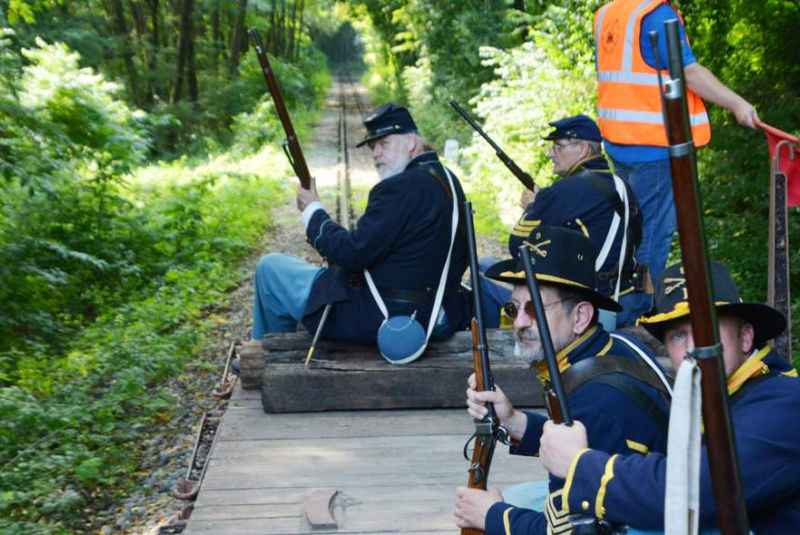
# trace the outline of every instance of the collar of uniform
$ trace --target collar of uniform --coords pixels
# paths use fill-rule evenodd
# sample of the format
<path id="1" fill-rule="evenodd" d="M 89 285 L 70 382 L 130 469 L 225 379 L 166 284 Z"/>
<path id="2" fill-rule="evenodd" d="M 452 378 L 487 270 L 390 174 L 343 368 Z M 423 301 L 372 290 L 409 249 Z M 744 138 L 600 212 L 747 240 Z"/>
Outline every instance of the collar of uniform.
<path id="1" fill-rule="evenodd" d="M 585 169 L 595 171 L 609 171 L 608 162 L 602 154 L 596 154 L 578 161 L 568 172 L 565 176 L 567 177 L 580 171 Z"/>
<path id="2" fill-rule="evenodd" d="M 410 169 L 416 167 L 424 165 L 436 164 L 440 164 L 437 154 L 433 151 L 428 151 L 420 154 L 411 159 L 407 165 L 405 169 Z"/>
<path id="3" fill-rule="evenodd" d="M 769 373 L 770 369 L 768 365 L 764 362 L 765 357 L 771 352 L 772 347 L 768 345 L 747 359 L 727 380 L 727 384 L 728 396 L 732 395 L 742 387 L 747 381 L 753 377 Z"/>
<path id="4" fill-rule="evenodd" d="M 588 330 L 564 348 L 556 353 L 556 359 L 561 373 L 565 372 L 571 365 L 588 357 L 601 356 L 607 353 L 612 348 L 613 341 L 609 335 L 605 330 L 600 329 L 599 325 L 595 325 Z M 542 362 L 535 364 L 532 368 L 536 370 L 541 380 L 545 381 L 549 380 L 549 375 L 546 362 Z"/>
<path id="5" fill-rule="evenodd" d="M 781 374 L 793 377 L 797 377 L 797 371 L 794 367 L 785 357 L 775 350 L 773 346 L 766 346 L 769 350 L 767 354 L 762 360 L 769 366 L 771 372 L 776 373 L 781 373 Z"/>

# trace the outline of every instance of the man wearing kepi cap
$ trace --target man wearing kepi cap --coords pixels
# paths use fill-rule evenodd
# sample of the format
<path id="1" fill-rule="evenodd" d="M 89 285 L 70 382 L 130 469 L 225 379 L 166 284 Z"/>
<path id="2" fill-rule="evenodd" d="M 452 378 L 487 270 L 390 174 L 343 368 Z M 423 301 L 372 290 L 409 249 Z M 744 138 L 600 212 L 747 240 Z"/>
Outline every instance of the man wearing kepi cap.
<path id="1" fill-rule="evenodd" d="M 650 297 L 644 294 L 649 280 L 645 273 L 636 272 L 635 252 L 641 237 L 642 217 L 633 191 L 627 183 L 611 173 L 607 162 L 601 151 L 601 135 L 597 124 L 583 114 L 548 123 L 555 129 L 543 139 L 553 142 L 546 155 L 553 161 L 553 172 L 562 178 L 550 186 L 534 193 L 526 189 L 522 202 L 525 212 L 512 230 L 509 240 L 509 249 L 512 256 L 516 255 L 519 245 L 537 225 L 565 226 L 583 233 L 595 243 L 598 251 L 596 289 L 605 295 L 616 297 L 624 309 L 616 317 L 616 326 L 632 325 L 638 316 L 650 308 Z"/>
<path id="2" fill-rule="evenodd" d="M 300 320 L 310 332 L 316 332 L 327 304 L 330 310 L 322 331 L 322 338 L 372 343 L 385 317 L 366 281 L 367 271 L 390 316 L 412 314 L 419 323 L 427 327 L 439 286 L 444 289 L 433 337 L 445 337 L 466 326 L 471 316 L 471 297 L 462 291 L 460 283 L 468 261 L 467 243 L 461 223 L 454 225 L 454 206 L 460 209 L 465 197 L 458 179 L 442 166 L 434 152 L 426 152 L 412 116 L 406 108 L 388 103 L 376 109 L 364 122 L 368 135 L 358 146 L 368 145 L 381 180 L 370 192 L 367 207 L 353 230 L 347 230 L 334 221 L 321 204 L 313 179 L 309 190 L 298 189 L 297 200 L 308 241 L 329 263 L 329 268 L 314 266 L 287 254 L 270 254 L 262 257 L 257 268 L 253 338 L 259 339 L 266 333 L 294 331 Z"/>
<path id="3" fill-rule="evenodd" d="M 778 311 L 764 304 L 742 302 L 734 281 L 723 264 L 711 262 L 711 279 L 718 318 L 729 401 L 744 494 L 751 529 L 758 535 L 800 533 L 800 470 L 795 469 L 800 453 L 800 427 L 795 423 L 800 410 L 800 380 L 795 369 L 767 343 L 785 330 L 787 321 Z M 573 428 L 547 424 L 542 439 L 541 458 L 551 473 L 567 478 L 564 500 L 571 511 L 594 514 L 614 523 L 624 524 L 638 529 L 663 530 L 666 480 L 666 457 L 658 452 L 645 457 L 620 455 L 613 457 L 588 445 L 580 424 L 576 422 Z M 654 309 L 639 322 L 665 345 L 675 369 L 694 347 L 686 283 L 681 265 L 673 265 L 664 270 L 659 278 Z M 717 517 L 706 452 L 703 447 L 700 472 L 700 526 L 713 526 Z"/>
<path id="4" fill-rule="evenodd" d="M 631 337 L 606 332 L 597 321 L 598 309 L 619 310 L 618 303 L 594 289 L 596 249 L 593 243 L 581 233 L 560 227 L 539 226 L 527 238 L 541 290 L 543 304 L 572 415 L 586 422 L 591 446 L 608 453 L 644 453 L 665 451 L 669 388 L 659 366 L 641 343 Z M 531 483 L 511 488 L 502 497 L 496 489 L 485 491 L 463 487 L 458 489 L 455 514 L 458 526 L 483 529 L 489 534 L 545 534 L 549 529 L 557 532 L 568 527 L 568 518 L 561 505 L 564 479 L 552 476 L 549 482 Z M 527 360 L 545 386 L 549 379 L 521 257 L 498 262 L 485 272 L 488 278 L 513 284 L 513 291 L 505 313 L 514 319 L 517 340 L 515 354 Z M 471 417 L 481 419 L 488 413 L 485 404 L 492 401 L 501 425 L 505 427 L 512 439 L 511 454 L 538 455 L 541 432 L 547 418 L 539 413 L 516 410 L 497 384 L 496 391 L 477 392 L 474 374 L 469 380 L 468 411 Z M 537 494 L 546 499 L 546 503 L 535 503 Z"/>

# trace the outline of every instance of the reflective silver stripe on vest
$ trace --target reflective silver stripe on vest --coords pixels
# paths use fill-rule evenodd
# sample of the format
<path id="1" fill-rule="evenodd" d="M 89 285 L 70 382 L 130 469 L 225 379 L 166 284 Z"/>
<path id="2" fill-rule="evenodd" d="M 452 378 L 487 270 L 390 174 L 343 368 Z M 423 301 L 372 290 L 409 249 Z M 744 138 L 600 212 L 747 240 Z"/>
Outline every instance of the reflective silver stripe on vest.
<path id="1" fill-rule="evenodd" d="M 658 87 L 658 74 L 625 72 L 619 71 L 605 71 L 598 73 L 598 82 L 617 82 Z"/>
<path id="2" fill-rule="evenodd" d="M 640 111 L 620 110 L 608 108 L 598 108 L 598 118 L 606 120 L 626 122 L 632 122 L 650 124 L 663 124 L 663 116 L 661 112 L 650 112 Z M 692 114 L 690 118 L 690 124 L 693 126 L 709 123 L 708 114 L 704 113 Z"/>
<path id="3" fill-rule="evenodd" d="M 632 59 L 634 47 L 633 41 L 635 32 L 635 23 L 639 14 L 645 7 L 653 2 L 653 0 L 643 0 L 641 4 L 633 11 L 627 22 L 626 26 L 623 53 L 623 58 L 621 68 L 621 72 L 630 73 L 632 70 Z"/>
<path id="4" fill-rule="evenodd" d="M 611 4 L 609 3 L 600 8 L 597 14 L 595 28 L 595 40 L 596 48 L 599 44 L 600 29 L 602 26 L 602 22 L 605 12 Z"/>

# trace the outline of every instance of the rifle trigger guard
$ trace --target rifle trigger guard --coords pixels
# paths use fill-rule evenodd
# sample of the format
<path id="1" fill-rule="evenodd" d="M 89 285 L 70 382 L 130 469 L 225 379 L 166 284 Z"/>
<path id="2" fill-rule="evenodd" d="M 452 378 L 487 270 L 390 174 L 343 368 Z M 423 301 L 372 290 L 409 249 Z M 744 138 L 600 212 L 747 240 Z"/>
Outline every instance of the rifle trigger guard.
<path id="1" fill-rule="evenodd" d="M 468 453 L 468 449 L 470 444 L 476 436 L 477 435 L 473 433 L 473 434 L 466 442 L 463 448 L 463 455 L 466 461 L 471 461 L 471 459 Z"/>
<path id="2" fill-rule="evenodd" d="M 722 354 L 722 344 L 719 343 L 711 346 L 701 347 L 695 347 L 692 351 L 688 352 L 687 356 L 698 360 L 704 360 L 721 358 Z"/>
<path id="3" fill-rule="evenodd" d="M 295 174 L 299 176 L 298 168 L 289 148 L 289 139 L 285 139 L 282 145 L 283 150 Z"/>
<path id="4" fill-rule="evenodd" d="M 498 425 L 496 429 L 497 440 L 505 445 L 510 445 L 511 441 L 508 434 L 507 429 L 502 426 Z"/>
<path id="5" fill-rule="evenodd" d="M 688 141 L 677 145 L 669 145 L 668 150 L 669 156 L 673 158 L 678 158 L 690 155 L 696 150 L 692 141 Z"/>

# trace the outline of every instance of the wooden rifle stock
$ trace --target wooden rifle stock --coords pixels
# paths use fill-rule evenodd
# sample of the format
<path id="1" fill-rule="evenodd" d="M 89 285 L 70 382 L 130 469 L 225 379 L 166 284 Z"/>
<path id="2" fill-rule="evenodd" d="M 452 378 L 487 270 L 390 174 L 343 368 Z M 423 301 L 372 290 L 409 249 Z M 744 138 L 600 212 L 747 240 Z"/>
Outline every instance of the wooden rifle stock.
<path id="1" fill-rule="evenodd" d="M 718 515 L 719 527 L 723 535 L 745 535 L 749 533 L 747 514 L 741 490 L 741 480 L 729 409 L 721 346 L 710 278 L 710 272 L 702 213 L 702 206 L 698 188 L 696 157 L 692 136 L 686 96 L 686 85 L 679 39 L 678 20 L 665 21 L 669 54 L 669 79 L 662 97 L 665 113 L 672 179 L 684 271 L 691 313 L 691 324 L 695 347 L 692 355 L 697 361 L 702 373 L 702 411 L 712 484 Z"/>
<path id="2" fill-rule="evenodd" d="M 477 256 L 477 250 L 471 202 L 467 201 L 464 204 L 469 247 L 471 278 L 473 287 L 474 315 L 472 322 L 473 364 L 476 377 L 476 391 L 494 391 L 494 384 L 489 359 L 488 348 L 482 314 L 481 284 Z M 488 414 L 481 420 L 474 420 L 475 431 L 470 440 L 474 438 L 473 451 L 469 471 L 468 488 L 486 490 L 490 466 L 497 441 L 507 442 L 506 430 L 499 425 L 492 403 L 487 404 Z M 462 528 L 461 535 L 481 535 L 484 531 L 474 528 Z"/>
<path id="3" fill-rule="evenodd" d="M 538 283 L 535 274 L 535 261 L 531 255 L 529 245 L 523 244 L 519 248 L 524 267 L 528 288 L 536 315 L 537 327 L 550 379 L 544 393 L 547 410 L 552 421 L 557 424 L 573 425 L 573 421 L 567 401 L 545 312 Z"/>
<path id="4" fill-rule="evenodd" d="M 526 188 L 533 191 L 536 187 L 533 178 L 519 167 L 488 135 L 456 101 L 451 100 L 450 104 L 471 127 L 493 148 L 497 156 L 500 160 L 524 186 Z"/>
<path id="5" fill-rule="evenodd" d="M 304 189 L 309 189 L 311 178 L 309 170 L 297 137 L 266 53 L 263 47 L 260 35 L 256 28 L 250 28 L 249 33 L 254 43 L 256 53 L 277 113 L 286 135 L 283 148 L 289 162 Z"/>

